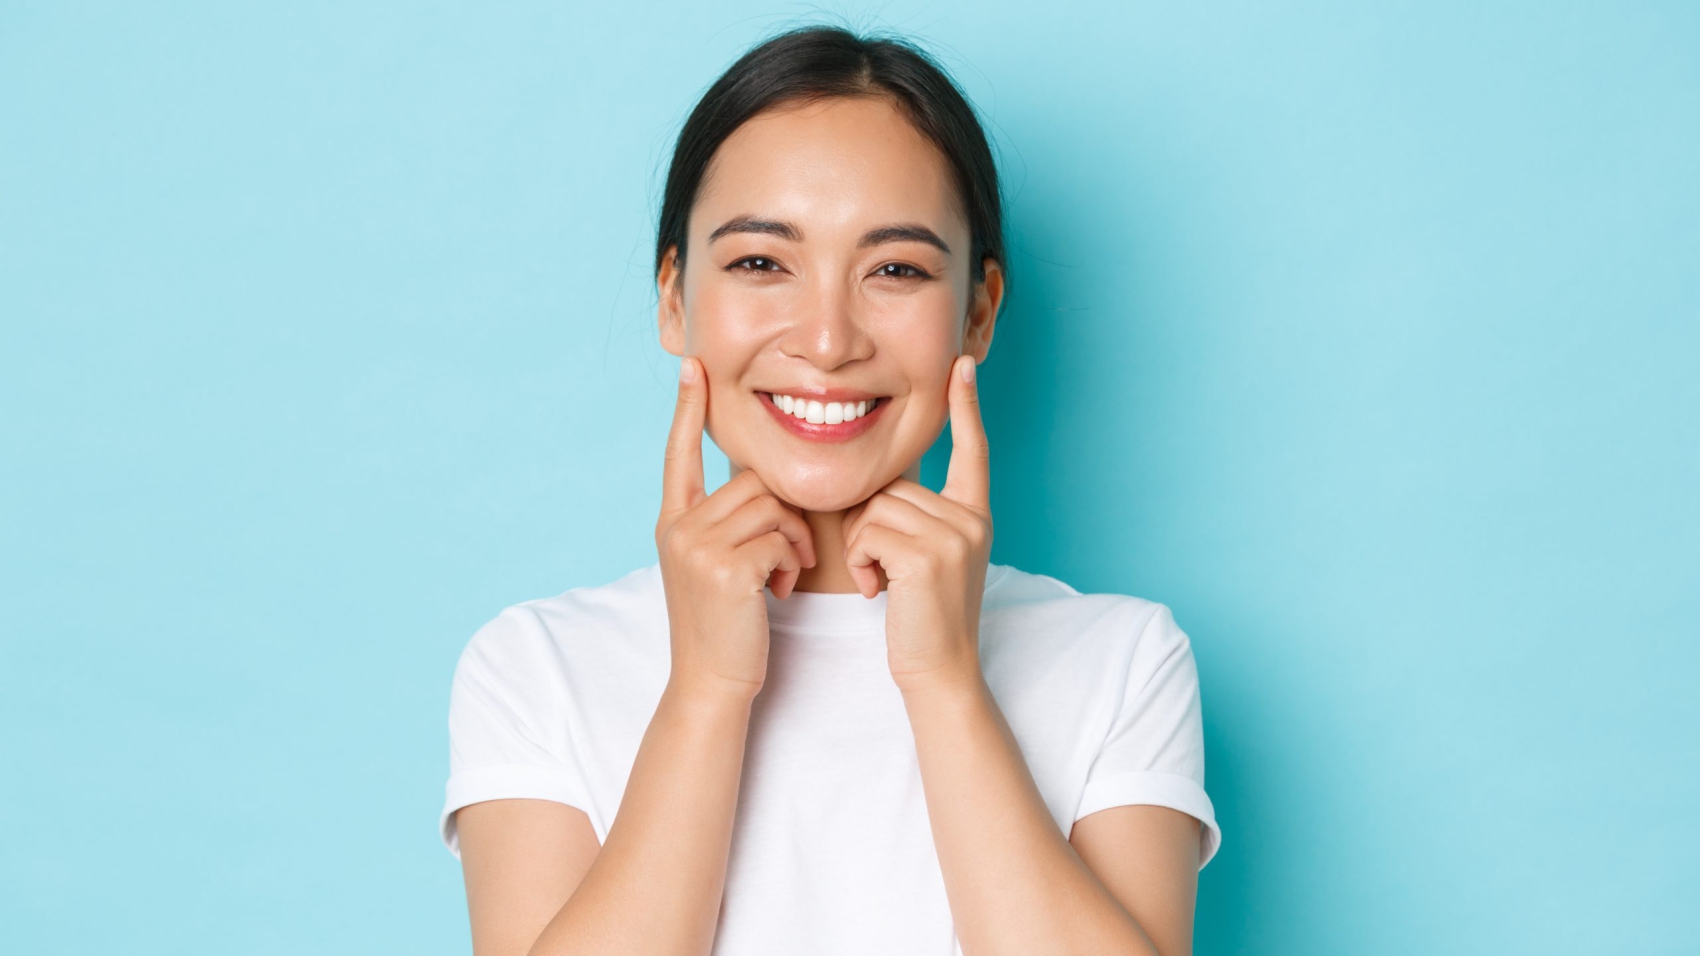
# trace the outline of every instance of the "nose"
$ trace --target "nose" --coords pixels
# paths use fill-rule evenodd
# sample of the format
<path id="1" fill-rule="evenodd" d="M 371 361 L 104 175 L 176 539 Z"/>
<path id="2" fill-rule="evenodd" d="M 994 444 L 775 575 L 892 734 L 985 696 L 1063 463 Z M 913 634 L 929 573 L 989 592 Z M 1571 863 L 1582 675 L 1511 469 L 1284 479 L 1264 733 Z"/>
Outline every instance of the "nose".
<path id="1" fill-rule="evenodd" d="M 820 370 L 829 371 L 850 362 L 871 357 L 874 342 L 859 320 L 853 294 L 834 283 L 821 283 L 807 302 L 799 303 L 798 311 L 779 342 L 780 348 L 786 356 L 806 360 Z"/>

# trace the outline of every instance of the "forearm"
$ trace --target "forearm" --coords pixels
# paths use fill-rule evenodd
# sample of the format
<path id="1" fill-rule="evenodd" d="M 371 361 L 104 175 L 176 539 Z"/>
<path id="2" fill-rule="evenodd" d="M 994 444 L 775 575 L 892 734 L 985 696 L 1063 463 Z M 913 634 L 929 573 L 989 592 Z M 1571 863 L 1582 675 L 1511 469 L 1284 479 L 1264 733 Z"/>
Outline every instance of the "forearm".
<path id="1" fill-rule="evenodd" d="M 603 845 L 580 884 L 531 949 L 532 956 L 705 956 L 711 949 L 722 897 L 752 702 L 737 695 L 669 681 L 639 747 L 616 818 Z"/>
<path id="2" fill-rule="evenodd" d="M 1145 933 L 1077 855 L 1047 809 L 1005 718 L 982 677 L 903 688 L 903 695 L 915 738 L 931 826 L 950 905 L 965 956 L 1072 956 L 1090 954 L 1160 956 Z"/>

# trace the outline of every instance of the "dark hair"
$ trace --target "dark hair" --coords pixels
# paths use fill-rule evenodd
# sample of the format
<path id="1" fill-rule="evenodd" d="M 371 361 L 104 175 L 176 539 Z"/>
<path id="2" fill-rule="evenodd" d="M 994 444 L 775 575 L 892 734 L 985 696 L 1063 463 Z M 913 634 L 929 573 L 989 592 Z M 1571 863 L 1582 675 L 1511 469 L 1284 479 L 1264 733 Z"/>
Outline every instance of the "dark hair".
<path id="1" fill-rule="evenodd" d="M 669 247 L 676 247 L 680 265 L 684 265 L 688 220 L 707 167 L 720 144 L 746 121 L 776 106 L 840 96 L 890 96 L 918 131 L 938 147 L 951 166 L 969 226 L 971 271 L 976 282 L 984 279 L 983 260 L 989 257 L 1006 269 L 1000 193 L 996 166 L 981 124 L 961 90 L 931 57 L 903 38 L 886 35 L 859 36 L 840 27 L 816 26 L 793 29 L 773 37 L 746 52 L 706 91 L 684 123 L 675 146 L 666 181 L 658 227 L 655 268 L 658 274 Z"/>

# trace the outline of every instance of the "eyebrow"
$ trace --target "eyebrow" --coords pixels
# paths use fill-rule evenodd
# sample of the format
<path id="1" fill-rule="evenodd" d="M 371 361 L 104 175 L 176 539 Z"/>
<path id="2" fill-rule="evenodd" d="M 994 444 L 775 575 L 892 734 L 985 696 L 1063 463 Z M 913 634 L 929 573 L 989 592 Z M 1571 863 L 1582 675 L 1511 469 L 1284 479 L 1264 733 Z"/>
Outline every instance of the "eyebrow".
<path id="1" fill-rule="evenodd" d="M 918 241 L 935 246 L 948 256 L 952 253 L 947 244 L 932 230 L 923 225 L 911 223 L 903 223 L 877 228 L 866 233 L 858 243 L 859 247 L 869 247 L 889 242 L 910 241 Z"/>
<path id="2" fill-rule="evenodd" d="M 948 255 L 952 255 L 949 247 L 931 228 L 915 223 L 899 223 L 873 229 L 864 234 L 858 242 L 858 247 L 864 248 L 891 242 L 917 241 L 932 245 Z M 726 235 L 741 233 L 773 235 L 793 242 L 801 241 L 802 233 L 794 224 L 785 221 L 764 219 L 748 215 L 742 215 L 730 219 L 712 231 L 707 240 L 710 244 Z"/>
<path id="3" fill-rule="evenodd" d="M 741 215 L 727 221 L 713 231 L 708 238 L 709 244 L 726 235 L 737 233 L 749 233 L 773 235 L 795 242 L 801 240 L 801 233 L 792 224 L 782 221 L 762 219 L 747 215 Z"/>

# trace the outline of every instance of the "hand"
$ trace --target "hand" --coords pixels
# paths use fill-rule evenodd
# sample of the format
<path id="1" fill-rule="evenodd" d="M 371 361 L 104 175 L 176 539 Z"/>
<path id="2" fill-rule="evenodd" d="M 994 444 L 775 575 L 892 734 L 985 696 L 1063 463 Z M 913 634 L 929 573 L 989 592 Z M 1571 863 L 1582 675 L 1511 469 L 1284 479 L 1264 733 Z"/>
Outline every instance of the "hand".
<path id="1" fill-rule="evenodd" d="M 666 451 L 662 506 L 655 533 L 669 617 L 673 681 L 725 690 L 753 699 L 765 681 L 769 643 L 764 587 L 771 579 L 776 597 L 787 598 L 802 568 L 816 565 L 811 532 L 804 519 L 770 494 L 753 470 L 744 470 L 710 495 L 705 495 L 701 449 L 709 390 L 699 362 L 688 356 L 682 360 L 677 404 Z"/>
<path id="2" fill-rule="evenodd" d="M 844 527 L 848 568 L 863 595 L 872 599 L 879 592 L 878 572 L 871 566 L 877 561 L 888 578 L 887 632 L 888 662 L 894 679 L 902 689 L 937 679 L 975 679 L 981 677 L 978 647 L 979 620 L 992 538 L 992 522 L 989 503 L 989 452 L 973 376 L 974 358 L 966 355 L 957 358 L 948 388 L 953 446 L 944 490 L 938 494 L 901 476 L 846 513 Z"/>

